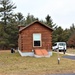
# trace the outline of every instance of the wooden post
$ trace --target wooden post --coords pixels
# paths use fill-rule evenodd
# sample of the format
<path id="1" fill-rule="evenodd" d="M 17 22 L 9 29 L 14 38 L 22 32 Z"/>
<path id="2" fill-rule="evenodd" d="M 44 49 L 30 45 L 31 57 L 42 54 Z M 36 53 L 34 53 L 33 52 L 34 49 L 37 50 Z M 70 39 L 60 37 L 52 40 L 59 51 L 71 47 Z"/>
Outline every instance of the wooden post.
<path id="1" fill-rule="evenodd" d="M 60 60 L 59 53 L 59 47 L 57 50 L 57 59 L 58 57 L 57 61 L 58 59 L 58 64 L 60 64 Z"/>
<path id="2" fill-rule="evenodd" d="M 65 46 L 63 52 L 65 55 Z"/>

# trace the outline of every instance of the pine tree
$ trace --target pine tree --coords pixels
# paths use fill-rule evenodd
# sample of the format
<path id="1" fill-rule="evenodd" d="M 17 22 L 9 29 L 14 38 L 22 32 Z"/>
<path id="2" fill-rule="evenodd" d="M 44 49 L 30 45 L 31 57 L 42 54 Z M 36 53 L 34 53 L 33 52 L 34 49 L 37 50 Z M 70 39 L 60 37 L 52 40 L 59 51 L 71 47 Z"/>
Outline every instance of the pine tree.
<path id="1" fill-rule="evenodd" d="M 46 19 L 45 17 L 46 21 L 46 24 L 52 28 L 56 27 L 55 26 L 55 24 L 53 24 L 53 22 L 51 18 L 51 16 L 47 15 Z"/>
<path id="2" fill-rule="evenodd" d="M 10 17 L 12 14 L 12 10 L 16 8 L 12 2 L 10 1 L 12 0 L 0 0 L 0 4 L 1 8 L 0 6 L 0 11 L 1 15 L 0 13 L 1 18 L 4 23 L 4 25 L 7 25 L 8 19 L 10 19 Z"/>

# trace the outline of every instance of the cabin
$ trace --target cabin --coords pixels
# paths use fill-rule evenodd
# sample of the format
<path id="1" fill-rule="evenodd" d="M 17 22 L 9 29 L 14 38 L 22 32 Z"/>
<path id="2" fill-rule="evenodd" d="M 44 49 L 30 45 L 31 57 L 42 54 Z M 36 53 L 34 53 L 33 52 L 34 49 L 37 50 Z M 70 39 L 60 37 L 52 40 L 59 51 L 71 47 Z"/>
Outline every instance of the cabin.
<path id="1" fill-rule="evenodd" d="M 52 50 L 51 52 L 52 46 L 52 33 L 53 29 L 49 27 L 49 26 L 42 23 L 38 21 L 35 21 L 31 23 L 30 24 L 25 26 L 26 27 L 22 26 L 19 26 L 19 31 L 18 46 L 18 50 L 21 56 L 39 56 L 37 57 L 44 56 L 42 57 L 47 56 L 51 56 L 52 54 Z"/>

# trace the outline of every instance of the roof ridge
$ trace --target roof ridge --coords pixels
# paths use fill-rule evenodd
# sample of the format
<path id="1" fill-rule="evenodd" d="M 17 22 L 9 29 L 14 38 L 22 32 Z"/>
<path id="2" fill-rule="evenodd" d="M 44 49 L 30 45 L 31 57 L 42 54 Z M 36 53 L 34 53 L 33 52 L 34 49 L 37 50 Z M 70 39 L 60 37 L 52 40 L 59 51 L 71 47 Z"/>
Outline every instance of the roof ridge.
<path id="1" fill-rule="evenodd" d="M 42 25 L 43 25 L 48 28 L 52 30 L 53 32 L 53 29 L 47 25 L 40 22 L 41 21 L 36 20 L 32 22 L 21 29 L 18 31 L 21 31 L 28 27 L 37 22 L 41 24 Z"/>

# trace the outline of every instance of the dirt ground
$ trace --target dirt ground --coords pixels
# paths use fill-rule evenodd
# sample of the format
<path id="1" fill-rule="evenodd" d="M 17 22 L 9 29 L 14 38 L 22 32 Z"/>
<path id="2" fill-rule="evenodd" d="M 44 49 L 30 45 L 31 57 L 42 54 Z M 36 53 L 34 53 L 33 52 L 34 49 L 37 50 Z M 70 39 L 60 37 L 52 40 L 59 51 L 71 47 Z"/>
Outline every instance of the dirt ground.
<path id="1" fill-rule="evenodd" d="M 12 50 L 0 50 L 0 52 L 10 52 Z"/>

